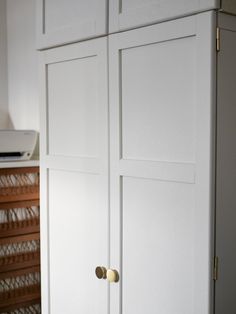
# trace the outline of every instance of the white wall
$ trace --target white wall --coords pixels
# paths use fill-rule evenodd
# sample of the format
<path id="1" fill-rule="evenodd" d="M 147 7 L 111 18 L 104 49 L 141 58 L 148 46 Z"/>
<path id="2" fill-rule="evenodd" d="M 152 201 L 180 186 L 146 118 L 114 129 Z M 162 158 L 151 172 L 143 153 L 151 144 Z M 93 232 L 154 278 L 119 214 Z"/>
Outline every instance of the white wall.
<path id="1" fill-rule="evenodd" d="M 35 49 L 35 4 L 36 0 L 7 0 L 7 39 L 8 61 L 8 103 L 9 111 L 12 122 L 14 128 L 19 129 L 32 129 L 39 130 L 38 96 L 37 53 Z"/>
<path id="2" fill-rule="evenodd" d="M 7 42 L 6 21 L 6 0 L 0 0 L 0 129 L 7 128 L 9 127 L 8 112 L 8 90 L 7 83 L 8 79 L 7 74 Z"/>

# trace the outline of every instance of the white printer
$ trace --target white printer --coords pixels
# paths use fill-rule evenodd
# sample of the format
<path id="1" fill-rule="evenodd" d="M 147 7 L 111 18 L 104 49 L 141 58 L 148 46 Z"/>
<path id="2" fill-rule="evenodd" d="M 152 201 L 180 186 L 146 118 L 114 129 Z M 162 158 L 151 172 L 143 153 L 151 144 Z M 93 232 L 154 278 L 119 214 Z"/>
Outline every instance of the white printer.
<path id="1" fill-rule="evenodd" d="M 0 161 L 18 161 L 29 160 L 31 157 L 34 151 L 37 141 L 37 132 L 32 130 L 7 130 L 3 129 L 5 130 L 0 130 Z"/>

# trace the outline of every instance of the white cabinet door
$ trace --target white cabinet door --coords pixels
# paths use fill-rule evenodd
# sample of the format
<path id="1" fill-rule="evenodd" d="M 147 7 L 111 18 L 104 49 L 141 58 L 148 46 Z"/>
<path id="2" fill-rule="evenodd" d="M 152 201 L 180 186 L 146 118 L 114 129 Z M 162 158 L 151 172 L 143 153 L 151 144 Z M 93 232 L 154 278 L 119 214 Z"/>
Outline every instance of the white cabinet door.
<path id="1" fill-rule="evenodd" d="M 133 28 L 144 25 L 152 24 L 159 21 L 171 19 L 182 16 L 212 9 L 220 8 L 220 0 L 109 0 L 109 33 L 115 32 L 121 30 Z"/>
<path id="2" fill-rule="evenodd" d="M 94 269 L 99 265 L 107 265 L 108 261 L 108 120 L 107 83 L 107 40 L 103 38 L 79 44 L 75 44 L 42 52 L 41 63 L 42 96 L 41 101 L 41 220 L 42 272 L 42 314 L 73 314 L 77 313 L 92 314 L 107 314 L 107 282 L 96 279 Z"/>
<path id="3" fill-rule="evenodd" d="M 202 14 L 109 36 L 110 117 L 111 217 L 111 254 L 110 265 L 120 273 L 120 282 L 110 284 L 111 314 L 144 314 L 209 314 L 211 303 L 211 263 L 213 256 L 211 251 L 212 199 L 212 182 L 211 171 L 213 166 L 212 133 L 214 126 L 212 120 L 215 89 L 215 79 L 213 67 L 215 60 L 215 14 L 207 12 Z"/>
<path id="4" fill-rule="evenodd" d="M 106 34 L 107 28 L 107 0 L 37 0 L 37 48 L 40 49 L 77 41 L 84 39 Z"/>

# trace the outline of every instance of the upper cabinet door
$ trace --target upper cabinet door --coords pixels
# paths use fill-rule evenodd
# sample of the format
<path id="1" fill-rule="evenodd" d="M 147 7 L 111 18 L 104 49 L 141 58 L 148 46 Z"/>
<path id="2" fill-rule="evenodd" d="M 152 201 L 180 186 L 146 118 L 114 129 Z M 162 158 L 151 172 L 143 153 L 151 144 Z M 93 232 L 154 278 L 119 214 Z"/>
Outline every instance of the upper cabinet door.
<path id="1" fill-rule="evenodd" d="M 107 30 L 107 0 L 37 0 L 37 48 L 40 49 L 51 47 L 81 40 L 106 34 Z"/>
<path id="2" fill-rule="evenodd" d="M 155 23 L 159 21 L 170 19 L 182 16 L 189 14 L 203 11 L 220 7 L 220 0 L 109 0 L 109 33 L 127 29 L 134 28 L 139 26 L 151 24 Z"/>

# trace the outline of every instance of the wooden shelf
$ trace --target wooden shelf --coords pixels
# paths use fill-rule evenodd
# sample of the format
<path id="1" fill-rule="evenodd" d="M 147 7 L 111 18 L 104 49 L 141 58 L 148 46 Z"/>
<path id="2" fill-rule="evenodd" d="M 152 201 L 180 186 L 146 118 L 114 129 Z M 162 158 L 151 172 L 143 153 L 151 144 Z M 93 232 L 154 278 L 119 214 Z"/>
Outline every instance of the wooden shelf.
<path id="1" fill-rule="evenodd" d="M 9 244 L 18 243 L 27 242 L 25 241 L 39 240 L 40 238 L 40 233 L 32 233 L 34 234 L 22 235 L 11 237 L 0 238 L 0 245 Z"/>
<path id="2" fill-rule="evenodd" d="M 40 252 L 40 250 L 33 251 L 15 254 L 0 257 L 0 273 L 4 272 L 8 272 L 14 270 L 22 269 L 27 268 L 34 266 L 39 266 L 40 264 Z"/>
<path id="3" fill-rule="evenodd" d="M 11 174 L 15 175 L 29 173 L 39 173 L 39 168 L 37 167 L 27 167 L 21 168 L 23 167 L 19 168 L 1 168 L 0 166 L 0 175 L 7 175 Z"/>
<path id="4" fill-rule="evenodd" d="M 0 306 L 0 313 L 4 313 L 5 314 L 11 311 L 13 311 L 19 309 L 25 309 L 31 307 L 29 306 L 40 305 L 41 303 L 41 301 L 40 294 L 38 298 L 37 299 L 37 295 L 34 295 L 32 300 L 31 298 L 30 300 L 17 303 L 14 304 L 14 303 L 8 305 L 2 306 Z M 36 313 L 35 311 L 31 313 Z M 25 313 L 29 313 L 28 311 Z"/>
<path id="5" fill-rule="evenodd" d="M 0 293 L 0 313 L 4 313 L 5 309 L 10 307 L 13 308 L 15 307 L 16 309 L 20 307 L 24 304 L 29 301 L 35 301 L 40 299 L 40 282 L 38 282 L 37 274 L 41 271 L 39 266 L 32 267 L 8 272 L 0 273 L 1 292 Z M 28 284 L 30 276 L 34 276 L 34 280 L 30 279 L 32 283 Z M 22 286 L 19 285 L 20 280 Z M 22 284 L 26 283 L 26 285 Z"/>
<path id="6" fill-rule="evenodd" d="M 4 313 L 5 309 L 10 307 L 11 309 L 15 308 L 16 309 L 23 306 L 28 302 L 35 302 L 40 300 L 40 283 L 38 278 L 40 271 L 40 266 L 35 266 L 29 268 L 0 273 L 0 288 L 1 286 L 0 295 L 0 313 Z"/>
<path id="7" fill-rule="evenodd" d="M 0 195 L 0 203 L 13 202 L 28 200 L 35 200 L 39 199 L 39 186 L 24 186 L 20 187 L 11 187 L 1 188 Z"/>
<path id="8" fill-rule="evenodd" d="M 2 220 L 0 224 L 0 247 L 1 251 L 0 262 L 0 313 L 4 313 L 22 308 L 29 307 L 33 305 L 40 305 L 40 236 L 39 199 L 39 168 L 30 166 L 22 168 L 18 166 L 7 168 L 2 168 L 0 163 L 0 208 Z M 38 313 L 41 306 L 36 307 Z M 33 313 L 37 313 L 33 309 Z"/>
<path id="9" fill-rule="evenodd" d="M 7 210 L 8 209 L 18 208 L 22 208 L 34 206 L 39 206 L 39 199 L 35 199 L 37 200 L 26 200 L 14 202 L 5 202 L 7 203 L 1 202 L 0 205 L 0 210 L 3 209 Z"/>
<path id="10" fill-rule="evenodd" d="M 40 224 L 39 218 L 33 218 L 35 219 L 21 220 L 23 221 L 12 222 L 0 224 L 0 238 L 4 238 L 12 236 L 29 234 L 34 233 L 39 233 L 40 229 L 40 227 L 39 222 Z"/>
<path id="11" fill-rule="evenodd" d="M 39 224 L 40 223 L 39 216 L 39 200 L 29 200 L 31 201 L 26 201 L 6 203 L 0 203 L 0 210 L 4 211 L 4 213 L 8 221 L 6 222 L 0 223 L 0 238 L 18 235 L 21 235 L 39 232 L 40 227 Z M 18 209 L 24 209 L 26 216 L 31 217 L 28 219 L 16 220 L 16 214 Z M 37 207 L 37 211 L 32 210 L 33 207 Z M 13 215 L 10 220 L 10 214 Z"/>
<path id="12" fill-rule="evenodd" d="M 0 187 L 0 203 L 4 203 L 21 201 L 30 200 L 35 200 L 39 199 L 39 184 L 38 175 L 39 171 L 38 167 L 30 167 L 26 168 L 20 168 L 0 169 L 0 178 L 1 182 Z"/>
<path id="13" fill-rule="evenodd" d="M 27 275 L 28 274 L 39 273 L 40 271 L 40 266 L 33 266 L 26 269 L 21 269 L 7 272 L 1 273 L 0 274 L 0 280 L 10 278 L 15 278 L 21 276 Z"/>
<path id="14" fill-rule="evenodd" d="M 32 300 L 34 304 L 35 302 L 39 303 L 40 301 L 40 297 L 41 295 L 40 290 L 40 286 L 39 284 L 37 285 L 26 286 L 21 288 L 20 288 L 8 291 L 9 292 L 0 292 L 0 313 L 4 313 L 7 309 L 11 308 L 11 310 L 19 308 L 25 306 L 29 301 L 31 304 Z"/>

